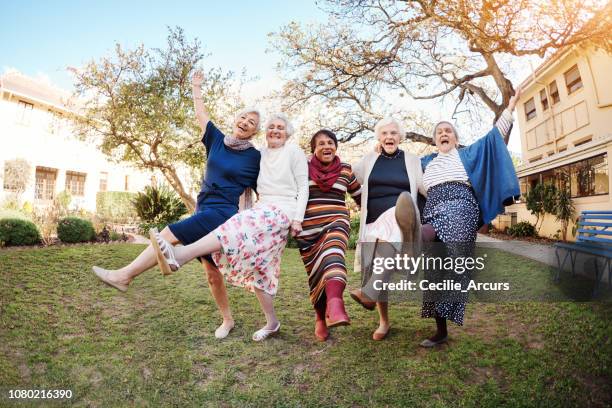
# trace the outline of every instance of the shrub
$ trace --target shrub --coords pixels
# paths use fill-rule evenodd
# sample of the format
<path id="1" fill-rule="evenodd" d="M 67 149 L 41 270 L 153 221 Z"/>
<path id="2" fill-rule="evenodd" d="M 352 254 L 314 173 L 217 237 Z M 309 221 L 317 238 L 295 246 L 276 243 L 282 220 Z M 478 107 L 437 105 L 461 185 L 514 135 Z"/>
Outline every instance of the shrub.
<path id="1" fill-rule="evenodd" d="M 26 220 L 30 221 L 31 219 L 23 212 L 18 210 L 4 209 L 0 209 L 0 219 L 19 219 Z"/>
<path id="2" fill-rule="evenodd" d="M 11 160 L 6 160 L 4 164 L 4 178 L 3 183 L 5 190 L 14 191 L 18 197 L 25 191 L 32 177 L 32 166 L 24 159 L 19 158 Z"/>
<path id="3" fill-rule="evenodd" d="M 153 223 L 147 222 L 140 222 L 138 226 L 139 231 L 143 236 L 148 237 L 149 235 L 149 231 L 151 228 L 155 228 L 159 231 L 166 227 L 169 223 L 163 222 L 158 223 L 152 222 Z"/>
<path id="4" fill-rule="evenodd" d="M 291 236 L 291 231 L 289 231 L 287 244 L 286 245 L 287 248 L 299 248 L 298 244 L 294 237 Z"/>
<path id="5" fill-rule="evenodd" d="M 536 235 L 536 229 L 533 225 L 526 221 L 522 221 L 508 228 L 508 234 L 514 237 L 532 237 Z"/>
<path id="6" fill-rule="evenodd" d="M 138 193 L 132 202 L 137 214 L 143 222 L 140 226 L 141 230 L 146 234 L 150 228 L 155 227 L 160 229 L 171 223 L 178 221 L 188 211 L 185 205 L 174 191 L 163 185 L 158 187 L 146 186 L 144 191 Z"/>
<path id="7" fill-rule="evenodd" d="M 108 222 L 120 224 L 131 223 L 135 221 L 138 216 L 132 203 L 132 201 L 137 194 L 129 192 L 107 191 L 109 192 L 98 192 L 96 198 L 96 212 L 99 218 L 104 222 Z"/>
<path id="8" fill-rule="evenodd" d="M 350 222 L 350 232 L 348 244 L 348 248 L 351 249 L 355 249 L 359 238 L 360 219 L 358 214 L 357 216 L 352 218 Z"/>
<path id="9" fill-rule="evenodd" d="M 128 239 L 127 235 L 124 233 L 120 233 L 113 230 L 113 231 L 110 232 L 110 240 L 113 241 L 127 241 Z"/>
<path id="10" fill-rule="evenodd" d="M 58 237 L 61 241 L 66 243 L 87 242 L 95 239 L 95 231 L 91 222 L 86 220 L 75 217 L 67 217 L 60 220 L 57 227 L 57 231 Z"/>
<path id="11" fill-rule="evenodd" d="M 556 200 L 554 213 L 557 221 L 561 221 L 562 227 L 558 235 L 560 237 L 556 239 L 561 239 L 565 241 L 569 222 L 574 216 L 575 210 L 574 204 L 571 198 L 571 194 L 568 187 L 558 190 Z"/>
<path id="12" fill-rule="evenodd" d="M 34 222 L 35 222 L 41 232 L 42 240 L 45 245 L 49 245 L 53 243 L 59 221 L 64 217 L 68 216 L 68 209 L 71 199 L 70 193 L 65 191 L 56 195 L 51 204 L 34 210 L 33 215 Z"/>
<path id="13" fill-rule="evenodd" d="M 30 221 L 16 218 L 0 219 L 0 242 L 4 245 L 10 246 L 13 245 L 33 245 L 38 244 L 41 240 L 40 234 L 35 224 Z"/>

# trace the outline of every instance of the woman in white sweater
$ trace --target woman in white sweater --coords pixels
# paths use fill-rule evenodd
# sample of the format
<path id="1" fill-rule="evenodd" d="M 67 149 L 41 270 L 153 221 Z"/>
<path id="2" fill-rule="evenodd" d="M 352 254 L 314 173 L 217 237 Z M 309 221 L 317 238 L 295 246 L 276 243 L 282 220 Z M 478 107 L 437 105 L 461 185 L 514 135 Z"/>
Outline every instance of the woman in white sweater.
<path id="1" fill-rule="evenodd" d="M 162 270 L 175 270 L 192 259 L 209 254 L 214 254 L 214 259 L 228 282 L 236 286 L 242 286 L 256 294 L 266 318 L 266 325 L 253 334 L 253 341 L 260 341 L 280 331 L 280 323 L 276 317 L 273 305 L 273 299 L 278 289 L 281 256 L 287 241 L 289 230 L 293 236 L 301 232 L 304 213 L 308 199 L 308 170 L 306 157 L 298 145 L 285 143 L 293 132 L 293 127 L 284 115 L 276 114 L 269 119 L 266 128 L 267 147 L 261 149 L 260 171 L 257 181 L 258 202 L 253 208 L 240 212 L 209 234 L 189 245 L 174 247 L 154 231 L 151 235 L 153 245 L 156 249 L 159 264 Z"/>

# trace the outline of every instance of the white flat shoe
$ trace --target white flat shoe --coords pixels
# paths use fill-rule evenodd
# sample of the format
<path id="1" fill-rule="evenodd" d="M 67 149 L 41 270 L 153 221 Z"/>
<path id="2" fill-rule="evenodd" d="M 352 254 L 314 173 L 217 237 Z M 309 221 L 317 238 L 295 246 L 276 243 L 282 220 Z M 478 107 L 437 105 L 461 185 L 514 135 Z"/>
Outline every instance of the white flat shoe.
<path id="1" fill-rule="evenodd" d="M 179 269 L 180 266 L 174 255 L 174 246 L 160 236 L 159 231 L 155 228 L 151 228 L 149 232 L 151 243 L 155 251 L 158 263 L 163 275 L 169 275 L 173 272 Z"/>
<path id="2" fill-rule="evenodd" d="M 215 331 L 215 337 L 218 339 L 222 339 L 226 338 L 234 327 L 234 325 L 229 326 L 229 327 L 222 324 L 222 325 L 218 327 Z"/>
<path id="3" fill-rule="evenodd" d="M 111 280 L 109 271 L 99 267 L 93 265 L 92 269 L 94 273 L 101 281 L 110 286 L 122 292 L 126 292 L 128 288 L 128 285 L 122 284 Z"/>
<path id="4" fill-rule="evenodd" d="M 271 330 L 265 329 L 261 329 L 255 332 L 252 337 L 253 341 L 259 342 L 264 340 L 271 336 L 278 334 L 280 330 L 281 325 L 280 322 L 279 322 L 276 328 Z"/>

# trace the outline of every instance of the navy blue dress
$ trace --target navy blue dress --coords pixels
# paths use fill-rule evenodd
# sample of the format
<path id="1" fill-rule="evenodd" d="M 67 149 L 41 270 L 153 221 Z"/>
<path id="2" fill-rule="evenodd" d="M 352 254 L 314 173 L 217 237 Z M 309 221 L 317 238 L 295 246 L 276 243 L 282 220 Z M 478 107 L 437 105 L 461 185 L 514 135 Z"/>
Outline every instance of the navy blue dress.
<path id="1" fill-rule="evenodd" d="M 235 150 L 228 147 L 224 144 L 224 134 L 209 120 L 202 140 L 207 152 L 207 161 L 205 174 L 202 181 L 201 190 L 198 195 L 196 212 L 190 217 L 170 225 L 169 228 L 176 238 L 184 245 L 193 243 L 211 232 L 237 213 L 240 196 L 247 187 L 256 188 L 256 183 L 259 172 L 260 152 L 254 148 L 249 148 L 245 150 Z M 212 257 L 208 255 L 203 258 L 213 263 Z"/>

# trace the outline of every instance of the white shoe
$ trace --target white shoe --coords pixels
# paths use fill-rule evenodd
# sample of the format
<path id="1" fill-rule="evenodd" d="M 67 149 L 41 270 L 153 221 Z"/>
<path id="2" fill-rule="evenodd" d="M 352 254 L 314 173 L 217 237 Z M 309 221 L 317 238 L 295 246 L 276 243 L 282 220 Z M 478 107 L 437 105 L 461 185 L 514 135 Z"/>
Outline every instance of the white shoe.
<path id="1" fill-rule="evenodd" d="M 223 339 L 227 337 L 232 329 L 235 328 L 233 324 L 229 327 L 224 324 L 221 324 L 215 331 L 215 337 L 218 339 Z"/>
<path id="2" fill-rule="evenodd" d="M 280 330 L 281 325 L 280 322 L 279 322 L 276 328 L 271 330 L 265 329 L 263 328 L 255 332 L 252 337 L 253 341 L 259 342 L 264 340 L 271 336 L 278 334 Z"/>
<path id="3" fill-rule="evenodd" d="M 101 281 L 110 286 L 113 287 L 122 292 L 126 292 L 128 288 L 128 285 L 122 284 L 114 281 L 110 279 L 110 272 L 107 270 L 93 265 L 92 269 L 94 273 Z"/>
<path id="4" fill-rule="evenodd" d="M 169 275 L 173 272 L 179 269 L 180 266 L 175 257 L 173 245 L 160 236 L 160 235 L 156 228 L 151 228 L 149 232 L 151 243 L 156 253 L 158 263 L 163 275 Z"/>

